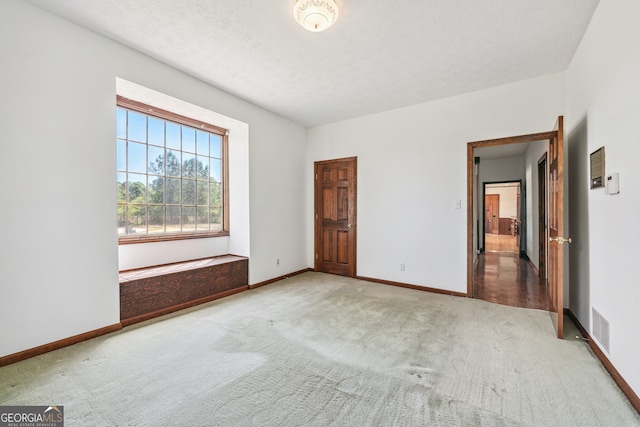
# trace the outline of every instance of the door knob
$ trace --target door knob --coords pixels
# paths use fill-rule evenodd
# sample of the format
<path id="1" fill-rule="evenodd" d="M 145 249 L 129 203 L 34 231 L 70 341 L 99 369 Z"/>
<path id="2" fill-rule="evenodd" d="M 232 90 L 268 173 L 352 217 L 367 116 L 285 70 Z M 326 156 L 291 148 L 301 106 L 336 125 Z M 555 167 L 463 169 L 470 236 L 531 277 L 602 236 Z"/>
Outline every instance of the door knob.
<path id="1" fill-rule="evenodd" d="M 549 237 L 549 242 L 551 242 L 555 241 L 559 244 L 569 243 L 573 242 L 571 238 L 557 237 L 553 238 L 554 237 Z"/>
<path id="2" fill-rule="evenodd" d="M 348 224 L 348 228 L 351 229 L 352 228 L 352 224 Z"/>

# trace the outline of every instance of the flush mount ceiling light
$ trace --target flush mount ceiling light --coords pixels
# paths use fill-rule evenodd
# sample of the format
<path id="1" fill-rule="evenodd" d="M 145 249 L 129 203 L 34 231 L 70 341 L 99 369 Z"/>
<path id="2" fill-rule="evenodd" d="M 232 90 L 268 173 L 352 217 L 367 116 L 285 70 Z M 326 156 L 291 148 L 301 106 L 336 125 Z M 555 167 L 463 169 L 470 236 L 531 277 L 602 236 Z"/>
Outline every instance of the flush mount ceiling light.
<path id="1" fill-rule="evenodd" d="M 334 24 L 338 17 L 338 8 L 334 0 L 296 0 L 293 11 L 295 18 L 300 25 L 306 29 L 313 32 L 319 32 L 324 30 Z"/>

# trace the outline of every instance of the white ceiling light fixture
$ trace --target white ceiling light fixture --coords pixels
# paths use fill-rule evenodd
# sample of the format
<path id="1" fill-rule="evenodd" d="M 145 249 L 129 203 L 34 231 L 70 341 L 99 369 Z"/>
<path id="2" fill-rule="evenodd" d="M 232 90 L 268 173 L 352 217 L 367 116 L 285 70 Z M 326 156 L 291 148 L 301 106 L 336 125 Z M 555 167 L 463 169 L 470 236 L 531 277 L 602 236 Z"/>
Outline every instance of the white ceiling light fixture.
<path id="1" fill-rule="evenodd" d="M 315 32 L 323 31 L 335 23 L 338 17 L 338 8 L 334 0 L 296 0 L 293 10 L 294 16 L 297 21 L 301 26 L 310 31 Z"/>

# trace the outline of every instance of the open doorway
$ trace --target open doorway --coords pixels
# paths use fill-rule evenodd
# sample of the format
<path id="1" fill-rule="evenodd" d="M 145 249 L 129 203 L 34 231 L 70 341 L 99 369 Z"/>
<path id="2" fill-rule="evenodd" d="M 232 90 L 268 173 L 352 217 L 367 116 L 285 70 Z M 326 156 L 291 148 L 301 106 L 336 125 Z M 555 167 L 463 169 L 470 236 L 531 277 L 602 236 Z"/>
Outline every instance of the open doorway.
<path id="1" fill-rule="evenodd" d="M 497 252 L 520 253 L 521 206 L 521 181 L 499 182 L 483 183 L 484 221 L 483 246 L 482 251 Z"/>
<path id="2" fill-rule="evenodd" d="M 541 180 L 546 182 L 546 173 L 539 177 L 540 170 L 537 164 L 542 154 L 548 150 L 547 134 L 535 134 L 492 141 L 473 143 L 469 155 L 473 161 L 471 173 L 472 213 L 475 225 L 472 229 L 472 239 L 475 243 L 469 295 L 474 298 L 507 305 L 548 310 L 549 306 L 548 290 L 538 271 L 539 256 L 538 252 L 539 246 L 546 245 L 546 239 L 541 240 L 539 232 L 540 203 L 539 190 Z"/>
<path id="3" fill-rule="evenodd" d="M 485 225 L 480 221 L 477 208 L 480 203 L 478 194 L 481 187 L 478 183 L 488 181 L 480 178 L 479 167 L 482 163 L 482 157 L 478 155 L 477 150 L 487 149 L 491 150 L 517 146 L 523 143 L 528 143 L 524 161 L 526 179 L 522 189 L 524 199 L 529 187 L 535 188 L 528 200 L 535 203 L 535 207 L 527 202 L 527 210 L 537 217 L 527 222 L 528 215 L 523 216 L 521 227 L 523 237 L 526 229 L 526 239 L 521 239 L 521 248 L 526 248 L 523 254 L 526 258 L 535 257 L 535 263 L 539 263 L 538 239 L 542 234 L 538 229 L 540 223 L 537 219 L 539 198 L 536 191 L 539 185 L 537 174 L 541 170 L 538 165 L 541 154 L 537 149 L 530 149 L 531 144 L 538 142 L 537 147 L 547 153 L 547 175 L 544 177 L 547 197 L 544 203 L 547 240 L 541 239 L 546 245 L 546 280 L 539 278 L 539 272 L 531 268 L 532 274 L 538 281 L 538 285 L 544 285 L 547 306 L 557 337 L 562 339 L 564 319 L 563 309 L 564 257 L 563 244 L 572 242 L 570 238 L 564 236 L 564 199 L 566 195 L 564 189 L 565 172 L 564 167 L 564 118 L 559 116 L 552 131 L 487 140 L 468 142 L 467 150 L 467 296 L 476 297 L 476 288 L 478 284 L 475 276 L 480 275 L 481 261 L 479 239 L 480 228 Z M 527 289 L 527 282 L 516 290 L 527 305 L 502 302 L 511 305 L 531 307 L 528 300 L 531 294 Z M 518 261 L 515 276 L 517 279 L 520 266 L 529 266 L 529 262 L 521 263 L 522 258 L 516 255 Z M 501 291 L 500 285 L 493 288 Z M 529 175 L 530 170 L 535 176 Z"/>

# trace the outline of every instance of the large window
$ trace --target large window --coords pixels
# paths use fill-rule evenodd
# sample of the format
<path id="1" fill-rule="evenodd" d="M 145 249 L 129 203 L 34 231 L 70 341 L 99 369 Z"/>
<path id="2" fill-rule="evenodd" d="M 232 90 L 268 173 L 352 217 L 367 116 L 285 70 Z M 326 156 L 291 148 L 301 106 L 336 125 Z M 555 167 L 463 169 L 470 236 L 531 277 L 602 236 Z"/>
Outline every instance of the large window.
<path id="1" fill-rule="evenodd" d="M 118 96 L 116 115 L 118 231 L 120 243 L 130 243 L 228 235 L 227 172 L 227 133 L 225 129 L 184 117 Z"/>

